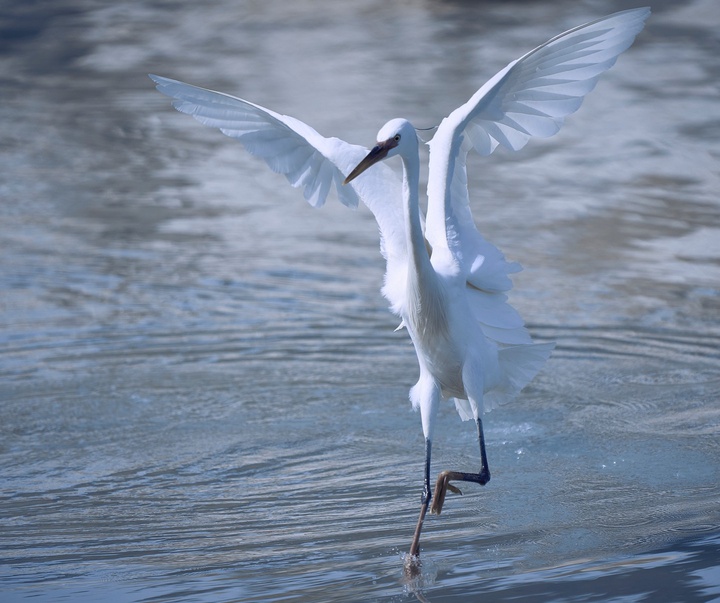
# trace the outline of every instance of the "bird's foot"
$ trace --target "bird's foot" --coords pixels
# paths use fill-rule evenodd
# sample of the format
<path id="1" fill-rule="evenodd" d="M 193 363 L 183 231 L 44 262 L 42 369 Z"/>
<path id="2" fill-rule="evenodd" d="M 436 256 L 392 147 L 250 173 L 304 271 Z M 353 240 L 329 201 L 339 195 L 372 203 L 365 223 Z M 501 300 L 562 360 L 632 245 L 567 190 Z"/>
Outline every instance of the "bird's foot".
<path id="1" fill-rule="evenodd" d="M 457 479 L 458 472 L 444 471 L 439 474 L 436 484 L 435 491 L 435 497 L 431 509 L 431 513 L 438 515 L 441 513 L 447 491 L 449 490 L 454 493 L 458 494 L 462 494 L 461 490 L 449 483 L 451 479 Z"/>
<path id="2" fill-rule="evenodd" d="M 421 561 L 419 555 L 407 554 L 404 559 L 404 570 L 406 578 L 411 579 L 415 579 L 421 575 L 422 566 L 421 565 Z"/>
<path id="3" fill-rule="evenodd" d="M 438 515 L 441 513 L 446 495 L 448 490 L 456 494 L 462 494 L 461 490 L 449 482 L 454 481 L 464 481 L 477 483 L 481 485 L 487 484 L 490 480 L 490 472 L 484 466 L 478 474 L 449 471 L 444 471 L 439 474 L 436 484 L 435 491 L 435 497 L 431 509 L 431 513 Z"/>

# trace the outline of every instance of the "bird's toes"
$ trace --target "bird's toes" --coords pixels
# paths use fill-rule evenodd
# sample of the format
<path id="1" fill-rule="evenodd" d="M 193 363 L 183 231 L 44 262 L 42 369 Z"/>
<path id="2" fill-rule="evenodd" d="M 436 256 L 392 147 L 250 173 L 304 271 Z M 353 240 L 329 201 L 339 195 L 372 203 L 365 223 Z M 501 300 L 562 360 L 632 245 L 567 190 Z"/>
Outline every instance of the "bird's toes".
<path id="1" fill-rule="evenodd" d="M 457 487 L 453 485 L 448 482 L 447 485 L 447 489 L 456 494 L 462 495 L 462 491 Z"/>
<path id="2" fill-rule="evenodd" d="M 431 509 L 431 514 L 440 515 L 444 502 L 446 494 L 448 488 L 449 476 L 447 471 L 444 471 L 439 474 L 436 484 L 435 491 L 435 497 Z"/>

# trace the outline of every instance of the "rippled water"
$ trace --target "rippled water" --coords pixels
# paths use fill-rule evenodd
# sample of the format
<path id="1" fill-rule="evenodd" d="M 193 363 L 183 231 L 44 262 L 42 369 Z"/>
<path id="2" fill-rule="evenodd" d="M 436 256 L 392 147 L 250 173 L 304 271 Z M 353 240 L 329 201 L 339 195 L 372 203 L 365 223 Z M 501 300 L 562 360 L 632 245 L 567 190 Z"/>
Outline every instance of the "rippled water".
<path id="1" fill-rule="evenodd" d="M 421 126 L 436 123 L 510 59 L 569 27 L 626 6 L 625 2 L 329 2 L 325 0 L 196 3 L 147 0 L 127 4 L 58 0 L 52 3 L 7 3 L 0 18 L 0 199 L 0 463 L 0 600 L 5 601 L 470 601 L 708 601 L 720 598 L 720 171 L 719 10 L 713 0 L 655 3 L 648 27 L 554 140 L 532 142 L 518 155 L 500 154 L 471 163 L 473 210 L 482 231 L 527 270 L 517 277 L 513 298 L 537 339 L 559 342 L 545 370 L 517 401 L 487 416 L 492 483 L 448 500 L 443 516 L 425 522 L 422 574 L 409 582 L 401 570 L 419 506 L 423 452 L 421 428 L 405 397 L 417 374 L 413 350 L 378 294 L 383 270 L 374 222 L 366 211 L 351 212 L 335 203 L 313 211 L 287 183 L 244 154 L 241 146 L 173 111 L 145 75 L 153 72 L 237 94 L 305 120 L 323 133 L 368 145 L 386 118 L 403 115 Z M 474 430 L 446 406 L 436 438 L 434 468 L 474 468 L 477 458 Z"/>

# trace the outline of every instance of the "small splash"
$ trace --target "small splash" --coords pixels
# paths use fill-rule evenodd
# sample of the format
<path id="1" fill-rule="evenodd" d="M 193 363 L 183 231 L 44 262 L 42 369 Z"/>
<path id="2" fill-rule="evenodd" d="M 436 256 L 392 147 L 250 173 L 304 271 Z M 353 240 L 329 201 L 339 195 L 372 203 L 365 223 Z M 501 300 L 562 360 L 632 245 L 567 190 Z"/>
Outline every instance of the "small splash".
<path id="1" fill-rule="evenodd" d="M 434 585 L 436 581 L 438 573 L 438 567 L 431 559 L 418 556 L 412 556 L 408 553 L 403 553 L 401 557 L 403 564 L 403 575 L 401 580 L 404 590 L 407 594 L 414 595 L 419 601 L 423 602 L 427 600 L 424 595 L 424 591 Z"/>

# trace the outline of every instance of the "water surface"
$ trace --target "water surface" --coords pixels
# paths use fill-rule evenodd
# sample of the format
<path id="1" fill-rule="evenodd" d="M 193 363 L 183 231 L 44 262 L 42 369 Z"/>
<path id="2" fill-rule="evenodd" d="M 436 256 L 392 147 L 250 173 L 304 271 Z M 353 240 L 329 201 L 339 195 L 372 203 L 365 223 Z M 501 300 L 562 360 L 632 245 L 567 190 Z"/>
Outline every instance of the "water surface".
<path id="1" fill-rule="evenodd" d="M 655 3 L 648 27 L 555 139 L 532 142 L 521 152 L 471 161 L 473 212 L 482 232 L 524 267 L 512 296 L 537 340 L 559 342 L 548 366 L 516 402 L 492 413 L 485 420 L 493 482 L 448 500 L 443 515 L 425 523 L 422 575 L 408 583 L 401 568 L 418 509 L 424 451 L 419 416 L 410 411 L 406 392 L 418 377 L 414 352 L 378 293 L 383 271 L 374 221 L 366 210 L 351 211 L 333 202 L 315 211 L 285 181 L 245 154 L 241 146 L 173 111 L 146 76 L 149 71 L 233 93 L 311 123 L 319 132 L 369 146 L 387 118 L 404 115 L 420 126 L 435 124 L 510 60 L 564 29 L 627 6 L 620 2 L 379 2 L 137 2 L 124 4 L 61 0 L 48 4 L 10 3 L 0 21 L 3 141 L 0 150 L 0 444 L 0 597 L 4 601 L 404 601 L 408 600 L 711 601 L 720 597 L 720 285 L 720 174 L 719 11 L 712 0 Z M 434 468 L 472 469 L 478 464 L 474 430 L 444 406 L 434 448 Z"/>

